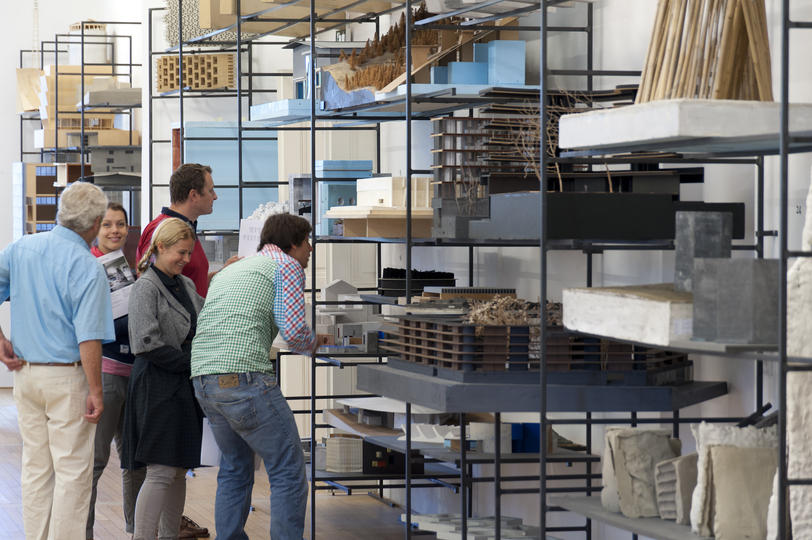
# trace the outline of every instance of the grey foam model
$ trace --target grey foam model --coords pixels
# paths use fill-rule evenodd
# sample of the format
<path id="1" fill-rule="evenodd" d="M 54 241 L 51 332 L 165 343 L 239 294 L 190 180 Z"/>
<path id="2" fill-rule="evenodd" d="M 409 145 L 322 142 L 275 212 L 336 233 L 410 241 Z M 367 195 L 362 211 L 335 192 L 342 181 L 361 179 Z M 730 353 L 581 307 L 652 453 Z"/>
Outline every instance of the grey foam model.
<path id="1" fill-rule="evenodd" d="M 677 211 L 676 216 L 676 236 L 675 243 L 676 253 L 675 276 L 675 291 L 680 292 L 689 292 L 693 291 L 694 263 L 694 258 L 730 258 L 731 254 L 733 214 L 720 212 L 691 212 Z"/>

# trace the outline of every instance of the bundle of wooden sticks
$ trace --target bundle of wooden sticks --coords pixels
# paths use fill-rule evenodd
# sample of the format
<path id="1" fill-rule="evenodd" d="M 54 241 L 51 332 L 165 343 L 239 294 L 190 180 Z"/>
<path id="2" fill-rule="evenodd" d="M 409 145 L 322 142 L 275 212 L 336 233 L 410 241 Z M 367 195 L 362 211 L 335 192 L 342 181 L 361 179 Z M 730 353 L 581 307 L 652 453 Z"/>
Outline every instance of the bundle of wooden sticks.
<path id="1" fill-rule="evenodd" d="M 765 0 L 660 0 L 636 103 L 667 99 L 686 98 L 773 101 L 770 60 L 766 19 Z"/>

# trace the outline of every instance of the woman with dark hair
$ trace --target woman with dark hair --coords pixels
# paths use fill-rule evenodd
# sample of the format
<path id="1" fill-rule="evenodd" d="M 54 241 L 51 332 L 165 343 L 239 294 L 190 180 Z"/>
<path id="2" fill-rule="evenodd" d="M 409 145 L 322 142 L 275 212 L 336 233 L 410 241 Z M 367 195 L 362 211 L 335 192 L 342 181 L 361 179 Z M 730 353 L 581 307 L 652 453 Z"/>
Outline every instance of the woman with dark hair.
<path id="1" fill-rule="evenodd" d="M 122 456 L 123 446 L 122 435 L 128 384 L 135 356 L 131 353 L 128 329 L 128 315 L 114 320 L 116 342 L 102 345 L 102 375 L 104 411 L 96 428 L 92 490 L 86 529 L 86 539 L 94 539 L 95 506 L 98 482 L 109 460 L 111 442 L 115 439 L 118 455 Z M 110 202 L 102 219 L 100 231 L 97 236 L 97 245 L 91 248 L 91 253 L 98 258 L 123 248 L 127 239 L 128 229 L 127 212 L 120 203 Z M 144 479 L 145 469 L 122 470 L 122 496 L 126 531 L 131 534 L 134 530 L 134 511 L 136 498 Z"/>
<path id="2" fill-rule="evenodd" d="M 160 539 L 178 538 L 186 494 L 186 471 L 199 466 L 202 437 L 202 412 L 194 397 L 190 376 L 191 343 L 196 331 L 198 315 L 205 301 L 197 292 L 193 281 L 180 273 L 189 261 L 195 244 L 194 232 L 183 220 L 169 217 L 160 223 L 138 265 L 141 276 L 133 286 L 129 304 L 129 329 L 132 351 L 136 356 L 130 381 L 125 414 L 122 466 L 131 470 L 146 466 L 146 477 L 135 506 L 135 540 L 153 540 L 160 525 Z"/>

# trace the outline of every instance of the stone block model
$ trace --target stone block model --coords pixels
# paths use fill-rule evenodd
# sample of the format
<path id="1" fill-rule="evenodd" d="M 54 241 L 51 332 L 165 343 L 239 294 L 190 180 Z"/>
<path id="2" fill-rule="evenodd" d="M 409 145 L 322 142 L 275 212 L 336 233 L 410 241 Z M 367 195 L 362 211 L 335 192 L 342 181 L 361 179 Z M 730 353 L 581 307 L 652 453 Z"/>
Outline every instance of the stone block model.
<path id="1" fill-rule="evenodd" d="M 766 538 L 767 528 L 767 509 L 777 468 L 777 454 L 774 448 L 745 448 L 722 445 L 711 445 L 709 459 L 705 465 L 708 478 L 712 480 L 708 501 L 711 510 L 710 514 L 713 521 L 713 535 L 718 540 L 734 540 L 752 538 Z"/>
<path id="2" fill-rule="evenodd" d="M 690 524 L 689 514 L 692 494 L 696 485 L 698 456 L 696 452 L 656 464 L 655 475 L 657 499 L 661 519 L 669 519 L 681 524 Z"/>
<path id="3" fill-rule="evenodd" d="M 676 253 L 675 276 L 675 290 L 681 292 L 693 292 L 694 258 L 730 258 L 731 254 L 733 214 L 718 212 L 676 212 L 676 232 L 675 247 Z"/>
<path id="4" fill-rule="evenodd" d="M 812 372 L 790 372 L 787 379 L 788 477 L 793 478 L 812 478 L 812 456 L 808 450 L 812 445 L 812 416 L 809 405 L 809 397 L 812 392 Z M 787 346 L 789 356 L 812 357 L 812 334 L 809 330 L 812 326 L 812 258 L 798 258 L 790 268 L 787 278 Z M 789 501 L 793 535 L 795 539 L 812 540 L 812 486 L 791 486 Z M 812 184 L 810 184 L 806 205 L 806 219 L 802 234 L 801 249 L 807 251 L 812 250 L 812 217 L 809 212 L 812 207 Z M 772 535 L 767 538 L 776 539 L 776 518 L 772 516 Z"/>
<path id="5" fill-rule="evenodd" d="M 778 291 L 778 261 L 761 259 L 695 259 L 694 324 L 694 339 L 735 343 L 764 344 L 777 343 Z"/>
<path id="6" fill-rule="evenodd" d="M 660 517 L 655 486 L 655 464 L 672 459 L 679 455 L 681 443 L 678 439 L 671 439 L 669 430 L 653 430 L 637 428 L 618 428 L 608 427 L 606 431 L 606 443 L 602 459 L 603 465 L 601 501 L 605 509 L 615 512 L 619 512 L 628 517 Z"/>
<path id="7" fill-rule="evenodd" d="M 746 448 L 770 448 L 774 451 L 778 444 L 776 425 L 761 430 L 751 426 L 740 428 L 733 426 L 722 426 L 703 422 L 699 424 L 692 424 L 691 428 L 696 442 L 698 456 L 697 471 L 697 484 L 692 495 L 690 515 L 691 525 L 693 532 L 701 536 L 710 537 L 713 533 L 713 510 L 711 502 L 712 485 L 713 479 L 708 476 L 708 468 L 707 464 L 711 458 L 710 449 L 712 445 L 725 445 Z"/>

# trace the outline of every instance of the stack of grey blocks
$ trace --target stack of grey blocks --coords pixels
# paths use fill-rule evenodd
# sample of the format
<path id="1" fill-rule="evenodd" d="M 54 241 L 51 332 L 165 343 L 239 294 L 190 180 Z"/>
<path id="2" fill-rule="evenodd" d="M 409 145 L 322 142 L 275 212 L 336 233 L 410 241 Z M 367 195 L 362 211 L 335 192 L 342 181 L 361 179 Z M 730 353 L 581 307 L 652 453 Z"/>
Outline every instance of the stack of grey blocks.
<path id="1" fill-rule="evenodd" d="M 779 271 L 778 260 L 731 259 L 732 227 L 732 215 L 728 213 L 708 212 L 676 212 L 676 251 L 675 290 L 682 292 L 693 292 L 693 340 L 743 344 L 769 344 L 777 342 L 777 331 Z"/>

